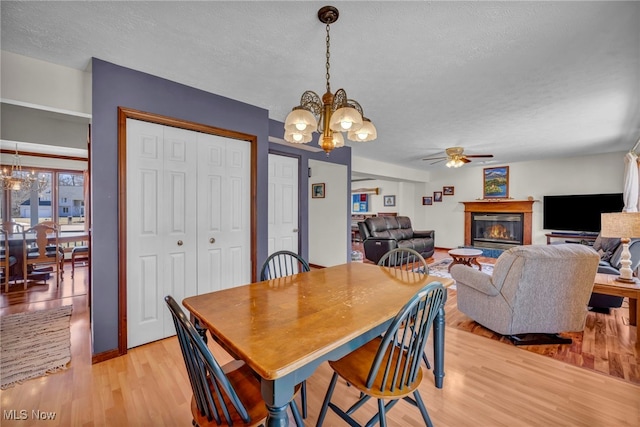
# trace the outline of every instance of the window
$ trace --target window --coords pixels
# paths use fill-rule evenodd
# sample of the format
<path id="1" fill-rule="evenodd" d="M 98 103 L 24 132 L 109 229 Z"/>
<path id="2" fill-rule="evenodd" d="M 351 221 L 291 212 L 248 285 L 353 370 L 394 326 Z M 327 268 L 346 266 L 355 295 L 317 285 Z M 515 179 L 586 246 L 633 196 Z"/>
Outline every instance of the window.
<path id="1" fill-rule="evenodd" d="M 84 231 L 84 174 L 80 171 L 64 171 L 40 169 L 36 171 L 40 177 L 44 177 L 47 183 L 44 190 L 39 193 L 33 191 L 21 190 L 15 191 L 6 189 L 2 194 L 2 220 L 8 219 L 23 224 L 25 228 L 43 221 L 53 221 L 61 225 L 61 231 Z"/>

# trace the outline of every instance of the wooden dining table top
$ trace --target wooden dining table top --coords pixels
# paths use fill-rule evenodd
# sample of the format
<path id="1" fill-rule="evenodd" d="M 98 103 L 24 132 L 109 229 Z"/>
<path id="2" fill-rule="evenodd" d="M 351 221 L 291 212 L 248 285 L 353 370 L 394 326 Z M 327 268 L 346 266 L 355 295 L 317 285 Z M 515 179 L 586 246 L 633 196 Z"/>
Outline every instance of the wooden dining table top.
<path id="1" fill-rule="evenodd" d="M 183 305 L 210 331 L 213 338 L 235 357 L 245 361 L 257 374 L 266 379 L 280 378 L 317 359 L 391 319 L 416 292 L 429 283 L 436 281 L 447 287 L 455 283 L 452 279 L 443 278 L 361 263 L 349 263 L 340 265 L 190 297 L 183 300 Z"/>

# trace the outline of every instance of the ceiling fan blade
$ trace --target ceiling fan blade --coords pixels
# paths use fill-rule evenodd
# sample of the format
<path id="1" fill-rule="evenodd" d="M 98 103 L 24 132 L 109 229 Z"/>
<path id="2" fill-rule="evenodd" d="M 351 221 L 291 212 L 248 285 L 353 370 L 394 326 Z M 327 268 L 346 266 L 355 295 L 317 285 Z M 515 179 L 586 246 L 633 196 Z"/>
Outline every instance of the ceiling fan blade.
<path id="1" fill-rule="evenodd" d="M 430 165 L 433 165 L 441 162 L 447 159 L 446 157 L 435 161 L 435 162 L 430 163 Z M 430 160 L 434 160 L 436 159 L 432 159 Z"/>
<path id="2" fill-rule="evenodd" d="M 470 158 L 491 158 L 495 157 L 491 154 L 485 154 L 483 155 L 465 155 L 465 157 Z"/>
<path id="3" fill-rule="evenodd" d="M 472 161 L 468 159 L 466 155 L 465 157 L 462 157 L 461 160 L 463 163 L 468 163 Z"/>
<path id="4" fill-rule="evenodd" d="M 422 158 L 421 160 L 425 161 L 432 160 L 443 160 L 448 158 L 446 156 L 442 156 L 440 157 L 436 157 Z"/>

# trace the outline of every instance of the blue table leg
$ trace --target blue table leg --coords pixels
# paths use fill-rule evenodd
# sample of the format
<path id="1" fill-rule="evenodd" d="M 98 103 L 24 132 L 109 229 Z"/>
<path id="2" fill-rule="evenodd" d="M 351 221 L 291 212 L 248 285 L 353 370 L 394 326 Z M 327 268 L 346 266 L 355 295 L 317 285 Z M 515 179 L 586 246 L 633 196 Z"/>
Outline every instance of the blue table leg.
<path id="1" fill-rule="evenodd" d="M 269 427 L 287 427 L 289 424 L 287 409 L 293 396 L 293 392 L 294 388 L 293 379 L 287 377 L 276 380 L 269 380 L 261 379 L 261 392 L 267 408 L 268 414 L 265 425 Z"/>
<path id="2" fill-rule="evenodd" d="M 433 371 L 435 379 L 435 384 L 437 388 L 443 388 L 444 370 L 444 354 L 445 322 L 444 301 L 442 306 L 440 307 L 434 321 L 434 338 L 433 342 L 434 348 L 434 369 Z"/>

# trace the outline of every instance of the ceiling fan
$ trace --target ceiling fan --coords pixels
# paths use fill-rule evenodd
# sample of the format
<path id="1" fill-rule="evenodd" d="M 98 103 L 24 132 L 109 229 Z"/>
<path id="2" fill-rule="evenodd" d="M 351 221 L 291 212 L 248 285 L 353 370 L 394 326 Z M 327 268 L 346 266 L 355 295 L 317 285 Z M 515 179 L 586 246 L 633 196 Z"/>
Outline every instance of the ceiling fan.
<path id="1" fill-rule="evenodd" d="M 433 157 L 423 158 L 424 161 L 434 160 L 435 161 L 429 164 L 433 165 L 442 161 L 447 160 L 446 166 L 451 168 L 452 167 L 456 168 L 460 167 L 465 164 L 471 162 L 470 158 L 491 158 L 494 156 L 490 154 L 464 155 L 464 147 L 450 147 L 445 149 L 446 156 L 437 157 Z"/>

